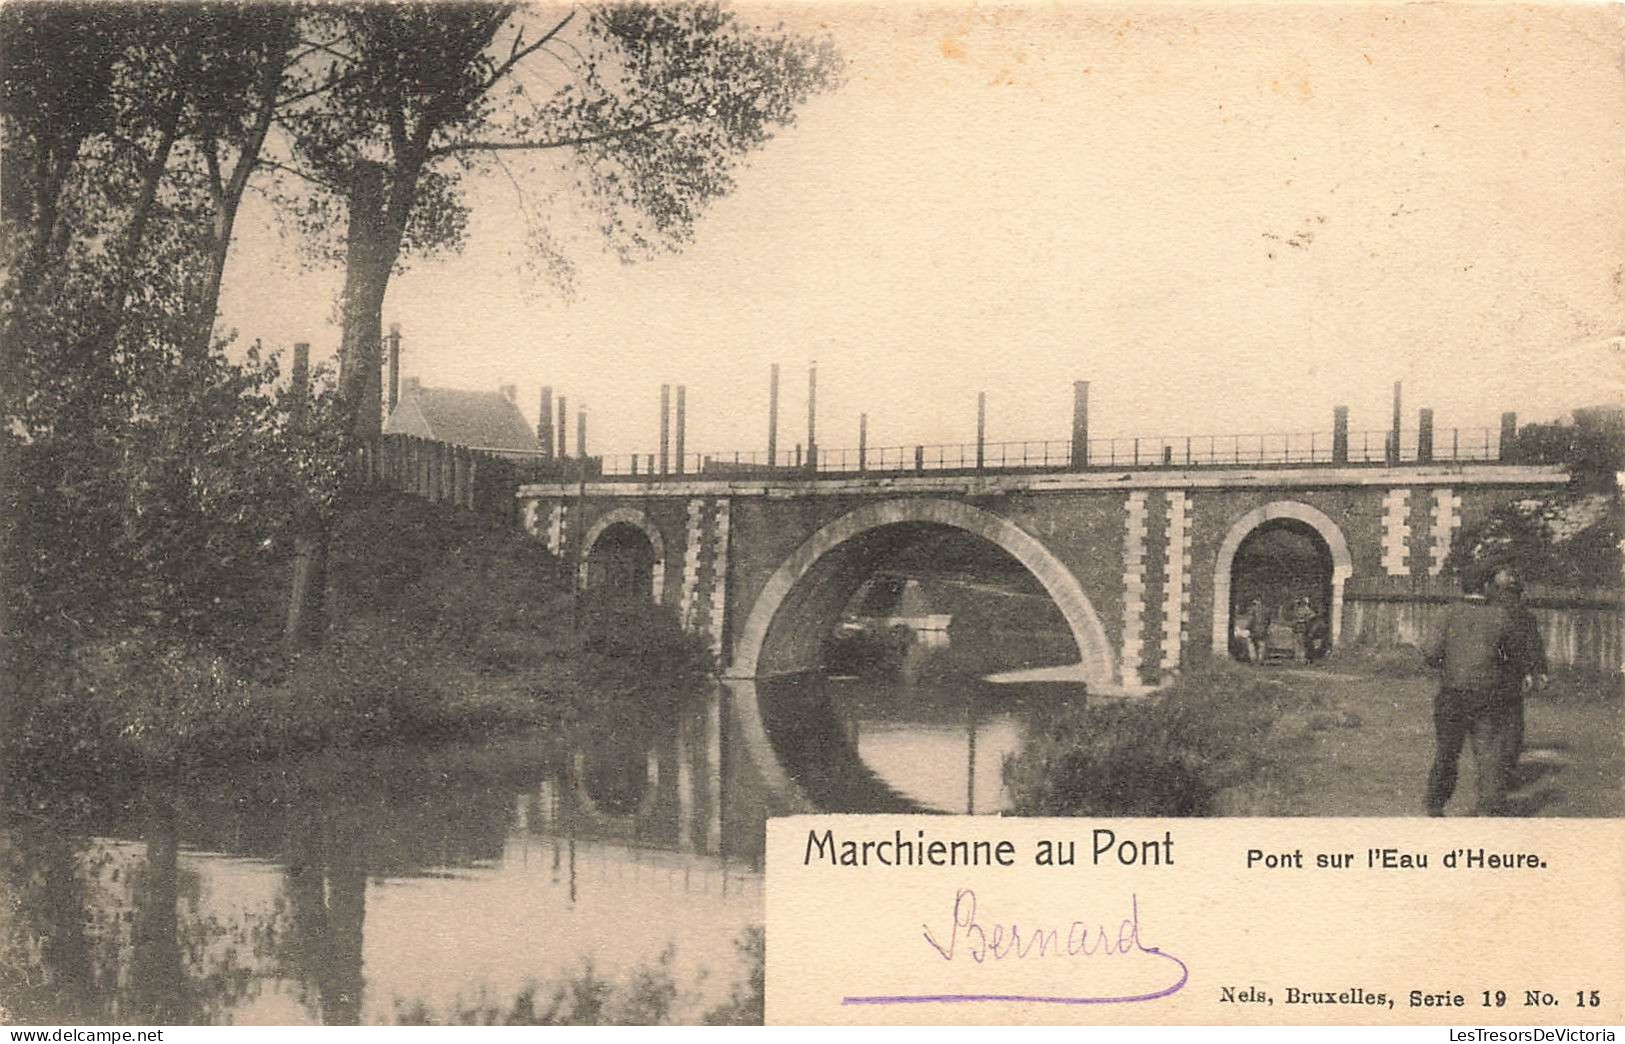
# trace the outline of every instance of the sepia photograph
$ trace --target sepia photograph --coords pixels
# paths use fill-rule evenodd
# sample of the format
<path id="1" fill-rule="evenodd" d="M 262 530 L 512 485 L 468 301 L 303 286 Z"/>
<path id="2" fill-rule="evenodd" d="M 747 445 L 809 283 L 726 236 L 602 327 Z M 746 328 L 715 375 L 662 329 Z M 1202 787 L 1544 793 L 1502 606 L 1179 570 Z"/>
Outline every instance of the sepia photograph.
<path id="1" fill-rule="evenodd" d="M 1620 820 L 1625 803 L 1625 18 L 1599 4 L 618 2 L 3 0 L 0 30 L 0 1023 L 17 1026 L 762 1024 L 767 1000 L 769 820 L 818 814 L 911 816 L 887 844 L 922 847 L 964 816 L 1298 821 L 1327 838 L 1352 820 L 1414 818 L 1427 830 L 1472 830 L 1471 820 Z M 1172 833 L 1135 857 L 1174 860 Z"/>

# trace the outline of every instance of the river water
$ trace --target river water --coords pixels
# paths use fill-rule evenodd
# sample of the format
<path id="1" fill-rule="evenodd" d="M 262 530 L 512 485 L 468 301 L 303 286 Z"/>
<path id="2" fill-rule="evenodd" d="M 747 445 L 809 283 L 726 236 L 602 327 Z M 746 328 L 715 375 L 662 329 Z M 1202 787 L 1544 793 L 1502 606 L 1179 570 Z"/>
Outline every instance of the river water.
<path id="1" fill-rule="evenodd" d="M 91 829 L 69 836 L 45 824 L 12 823 L 2 835 L 5 957 L 0 999 L 17 1016 L 88 1022 L 388 1023 L 425 1011 L 440 1019 L 486 1005 L 505 1012 L 528 983 L 560 984 L 590 975 L 619 984 L 646 970 L 676 986 L 660 1015 L 695 1022 L 743 987 L 752 969 L 740 945 L 763 920 L 763 836 L 766 817 L 800 810 L 996 812 L 1006 805 L 1001 762 L 1022 743 L 1031 701 L 1052 699 L 1055 687 L 996 686 L 963 678 L 933 682 L 891 676 L 844 679 L 802 676 L 766 684 L 727 682 L 674 718 L 593 738 L 572 749 L 538 733 L 472 744 L 346 752 L 205 774 L 181 786 L 133 787 L 119 802 L 89 810 Z"/>

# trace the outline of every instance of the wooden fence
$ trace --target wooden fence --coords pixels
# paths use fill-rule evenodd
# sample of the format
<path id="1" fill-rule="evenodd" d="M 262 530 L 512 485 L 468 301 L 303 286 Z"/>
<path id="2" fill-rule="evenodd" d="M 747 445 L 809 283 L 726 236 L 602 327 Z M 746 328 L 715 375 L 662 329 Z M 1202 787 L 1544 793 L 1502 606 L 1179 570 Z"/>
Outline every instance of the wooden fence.
<path id="1" fill-rule="evenodd" d="M 1553 666 L 1617 674 L 1625 669 L 1625 591 L 1618 588 L 1563 588 L 1529 584 L 1523 598 L 1533 612 L 1544 639 L 1549 663 Z M 1369 577 L 1352 580 L 1346 585 L 1342 642 L 1349 643 L 1426 645 L 1435 634 L 1445 607 L 1463 596 L 1458 584 L 1435 577 Z"/>
<path id="2" fill-rule="evenodd" d="M 406 435 L 390 434 L 371 439 L 357 451 L 354 474 L 358 482 L 370 487 L 392 489 L 432 501 L 446 503 L 505 520 L 516 518 L 517 507 L 515 498 L 522 465 L 497 454 Z"/>

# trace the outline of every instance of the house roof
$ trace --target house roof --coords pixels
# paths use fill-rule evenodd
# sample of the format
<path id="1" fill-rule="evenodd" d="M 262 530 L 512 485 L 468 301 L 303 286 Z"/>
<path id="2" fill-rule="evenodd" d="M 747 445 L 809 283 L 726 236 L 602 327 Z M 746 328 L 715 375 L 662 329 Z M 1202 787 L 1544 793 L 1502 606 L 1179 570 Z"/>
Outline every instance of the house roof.
<path id="1" fill-rule="evenodd" d="M 473 448 L 535 452 L 538 448 L 535 435 L 515 404 L 500 392 L 484 392 L 459 389 L 407 386 L 384 427 L 385 432 L 407 434 Z"/>

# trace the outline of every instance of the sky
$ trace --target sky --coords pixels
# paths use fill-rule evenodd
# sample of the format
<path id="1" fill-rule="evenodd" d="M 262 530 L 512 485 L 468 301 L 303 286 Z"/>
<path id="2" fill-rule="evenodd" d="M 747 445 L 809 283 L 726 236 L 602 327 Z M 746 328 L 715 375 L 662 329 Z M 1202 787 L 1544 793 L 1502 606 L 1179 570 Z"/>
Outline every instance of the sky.
<path id="1" fill-rule="evenodd" d="M 818 362 L 818 444 L 855 447 L 859 413 L 867 412 L 871 447 L 974 439 L 977 392 L 988 393 L 988 440 L 1068 438 L 1073 380 L 1091 381 L 1091 435 L 1152 435 L 1329 430 L 1333 406 L 1349 405 L 1355 430 L 1388 426 L 1393 381 L 1403 381 L 1407 427 L 1429 405 L 1440 428 L 1494 426 L 1504 409 L 1530 421 L 1625 397 L 1625 84 L 1620 10 L 1593 6 L 1098 7 L 1069 4 L 887 6 L 809 3 L 788 8 L 736 5 L 742 17 L 830 36 L 847 60 L 847 80 L 751 157 L 732 195 L 710 208 L 685 252 L 627 266 L 601 249 L 592 218 L 554 168 L 515 162 L 473 184 L 470 238 L 460 255 L 415 263 L 391 284 L 384 321 L 402 326 L 403 372 L 430 385 L 493 389 L 512 382 L 533 420 L 541 384 L 552 386 L 588 415 L 591 452 L 649 451 L 658 445 L 660 384 L 687 385 L 688 450 L 720 453 L 766 446 L 769 364 L 782 366 L 781 447 L 805 438 L 807 364 Z M 303 268 L 296 240 L 261 200 L 245 203 L 222 297 L 222 327 L 275 347 L 306 339 L 317 358 L 333 353 L 339 271 Z M 526 271 L 526 213 L 543 215 L 579 265 L 577 292 L 568 300 Z"/>

